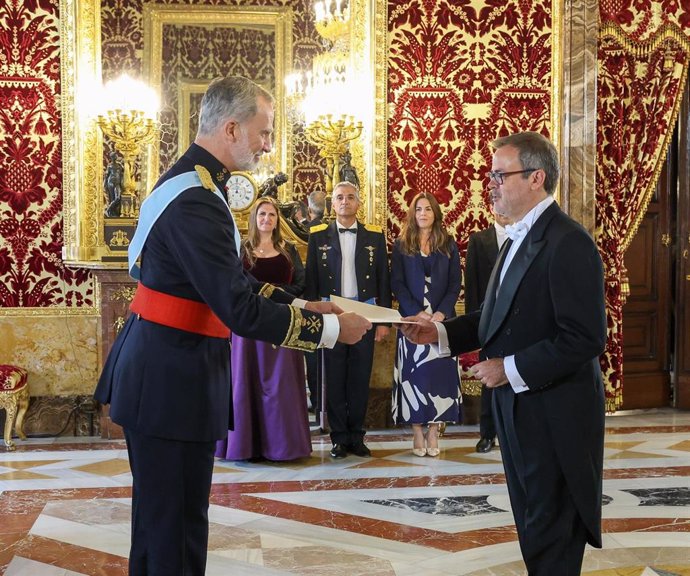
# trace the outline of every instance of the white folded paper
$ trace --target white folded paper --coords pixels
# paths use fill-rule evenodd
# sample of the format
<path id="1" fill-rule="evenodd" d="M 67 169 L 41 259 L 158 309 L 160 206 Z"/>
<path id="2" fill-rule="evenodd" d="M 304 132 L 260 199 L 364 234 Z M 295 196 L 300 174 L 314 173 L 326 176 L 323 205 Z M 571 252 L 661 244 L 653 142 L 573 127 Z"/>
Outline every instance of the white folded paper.
<path id="1" fill-rule="evenodd" d="M 334 295 L 330 297 L 331 301 L 338 306 L 345 312 L 353 312 L 359 314 L 372 323 L 409 323 L 413 324 L 417 322 L 411 321 L 403 320 L 399 312 L 396 310 L 345 298 Z"/>

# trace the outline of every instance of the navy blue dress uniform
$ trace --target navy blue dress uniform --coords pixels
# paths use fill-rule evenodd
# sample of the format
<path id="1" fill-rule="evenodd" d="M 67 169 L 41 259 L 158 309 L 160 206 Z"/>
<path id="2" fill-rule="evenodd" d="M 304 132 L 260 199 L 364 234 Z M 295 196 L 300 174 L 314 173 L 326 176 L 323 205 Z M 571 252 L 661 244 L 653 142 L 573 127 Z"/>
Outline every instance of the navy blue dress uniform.
<path id="1" fill-rule="evenodd" d="M 598 358 L 605 348 L 606 330 L 603 267 L 597 248 L 588 233 L 553 203 L 536 220 L 513 257 L 498 290 L 501 267 L 512 241 L 507 240 L 499 253 L 498 262 L 491 275 L 482 309 L 444 322 L 452 355 L 481 348 L 480 359 L 514 357 L 517 370 L 530 390 L 517 394 L 509 383 L 495 388 L 493 394 L 494 413 L 510 498 L 522 552 L 530 576 L 578 575 L 585 542 L 601 548 L 601 513 L 604 419 L 604 389 Z"/>
<path id="2" fill-rule="evenodd" d="M 479 309 L 484 299 L 491 272 L 496 262 L 499 249 L 495 224 L 481 231 L 472 233 L 469 238 L 468 247 L 466 255 L 465 278 L 465 312 L 471 312 Z M 492 412 L 492 401 L 493 389 L 482 385 L 480 407 L 480 439 L 486 439 L 493 443 L 496 433 Z M 492 444 L 488 444 L 489 450 Z"/>
<path id="3" fill-rule="evenodd" d="M 324 350 L 326 385 L 326 407 L 331 439 L 334 445 L 339 444 L 347 449 L 361 447 L 365 433 L 364 426 L 369 393 L 369 381 L 373 362 L 375 330 L 371 330 L 355 345 L 337 343 L 333 349 Z M 386 241 L 381 227 L 357 222 L 354 260 L 359 302 L 376 302 L 379 306 L 390 307 L 392 302 Z M 342 257 L 337 223 L 329 223 L 311 227 L 307 251 L 305 299 L 327 299 L 334 295 L 341 296 L 341 277 Z"/>
<path id="4" fill-rule="evenodd" d="M 95 392 L 96 401 L 110 405 L 110 417 L 125 430 L 134 480 L 130 574 L 153 574 L 146 567 L 155 564 L 162 574 L 204 574 L 208 529 L 207 511 L 215 442 L 225 437 L 232 425 L 231 382 L 229 342 L 227 337 L 194 332 L 194 312 L 185 317 L 185 309 L 205 308 L 226 327 L 240 335 L 306 351 L 316 349 L 324 326 L 321 315 L 276 303 L 291 303 L 295 296 L 258 282 L 245 272 L 236 251 L 234 223 L 223 200 L 212 191 L 215 186 L 222 191 L 229 174 L 223 165 L 203 148 L 194 144 L 160 180 L 156 187 L 177 175 L 197 171 L 203 185 L 186 189 L 169 204 L 155 222 L 146 239 L 141 257 L 140 289 L 154 295 L 154 305 L 139 314 L 131 314 L 111 349 Z M 156 309 L 156 294 L 162 302 L 172 298 L 174 305 Z M 185 490 L 183 486 L 209 487 L 199 493 Z M 165 547 L 168 542 L 176 542 L 173 550 Z M 136 484 L 139 477 L 152 484 Z M 157 321 L 146 320 L 150 311 Z M 160 315 L 171 315 L 169 322 Z"/>

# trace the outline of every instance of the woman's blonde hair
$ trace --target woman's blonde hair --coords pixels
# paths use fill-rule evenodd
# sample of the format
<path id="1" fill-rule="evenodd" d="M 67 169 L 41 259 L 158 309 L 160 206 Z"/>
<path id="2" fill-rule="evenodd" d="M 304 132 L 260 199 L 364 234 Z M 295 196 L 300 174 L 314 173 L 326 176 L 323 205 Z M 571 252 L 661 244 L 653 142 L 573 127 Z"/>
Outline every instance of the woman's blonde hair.
<path id="1" fill-rule="evenodd" d="M 269 196 L 265 196 L 256 200 L 251 209 L 248 221 L 248 231 L 247 238 L 242 242 L 241 251 L 241 255 L 246 259 L 250 266 L 250 269 L 254 267 L 256 259 L 253 251 L 260 245 L 260 235 L 257 223 L 257 214 L 261 206 L 265 204 L 269 204 L 273 206 L 277 214 L 276 225 L 272 232 L 271 237 L 272 243 L 274 247 L 278 252 L 286 257 L 292 270 L 293 265 L 291 257 L 287 249 L 287 245 L 280 230 L 281 224 L 281 214 L 279 206 L 276 200 Z"/>
<path id="2" fill-rule="evenodd" d="M 425 199 L 429 202 L 434 216 L 434 220 L 431 231 L 429 242 L 430 252 L 440 251 L 450 258 L 449 241 L 452 239 L 443 227 L 442 222 L 443 216 L 438 202 L 432 194 L 422 192 L 416 195 L 413 199 L 410 205 L 407 216 L 402 228 L 400 246 L 403 254 L 412 255 L 420 253 L 420 247 L 419 228 L 416 219 L 416 211 L 417 205 L 420 199 Z"/>

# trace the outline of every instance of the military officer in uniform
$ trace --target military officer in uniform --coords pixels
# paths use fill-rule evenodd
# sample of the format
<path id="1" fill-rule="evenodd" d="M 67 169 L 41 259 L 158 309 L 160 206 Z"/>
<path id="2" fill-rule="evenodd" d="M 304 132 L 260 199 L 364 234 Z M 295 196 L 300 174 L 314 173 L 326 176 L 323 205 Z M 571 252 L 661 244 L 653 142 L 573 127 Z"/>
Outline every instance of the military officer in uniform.
<path id="1" fill-rule="evenodd" d="M 203 97 L 196 140 L 171 169 L 163 175 L 142 207 L 135 237 L 130 246 L 130 273 L 139 281 L 129 317 L 110 352 L 95 393 L 96 400 L 110 405 L 110 417 L 124 429 L 133 481 L 131 546 L 128 571 L 132 575 L 205 574 L 208 534 L 208 510 L 215 445 L 232 425 L 229 329 L 240 335 L 305 350 L 334 345 L 336 339 L 351 345 L 360 339 L 370 324 L 354 314 L 318 314 L 338 310 L 320 303 L 307 303 L 269 285 L 260 284 L 245 274 L 238 253 L 239 236 L 224 193 L 224 185 L 232 170 L 254 170 L 262 154 L 270 151 L 274 117 L 272 96 L 256 84 L 240 76 L 214 79 Z"/>
<path id="2" fill-rule="evenodd" d="M 385 237 L 380 226 L 360 224 L 355 217 L 360 204 L 359 191 L 351 182 L 340 182 L 333 187 L 332 202 L 337 219 L 329 224 L 322 224 L 311 228 L 307 252 L 305 297 L 311 300 L 316 298 L 327 299 L 335 295 L 390 308 L 391 300 L 388 258 Z M 357 344 L 338 343 L 333 349 L 324 351 L 326 384 L 326 409 L 333 445 L 330 456 L 343 459 L 349 452 L 358 456 L 370 456 L 370 451 L 364 442 L 364 425 L 369 393 L 369 381 L 373 362 L 374 342 L 384 339 L 390 329 L 386 326 L 378 325 L 375 332 L 370 332 Z"/>

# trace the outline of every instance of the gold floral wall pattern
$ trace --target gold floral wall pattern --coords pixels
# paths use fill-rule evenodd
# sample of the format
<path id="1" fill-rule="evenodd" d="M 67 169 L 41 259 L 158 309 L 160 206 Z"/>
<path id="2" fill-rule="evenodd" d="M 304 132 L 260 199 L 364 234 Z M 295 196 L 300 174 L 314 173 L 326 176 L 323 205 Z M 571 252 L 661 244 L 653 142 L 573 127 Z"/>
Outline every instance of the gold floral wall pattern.
<path id="1" fill-rule="evenodd" d="M 76 307 L 93 305 L 93 283 L 87 270 L 67 269 L 62 260 L 62 204 L 61 155 L 60 68 L 58 2 L 27 3 L 22 0 L 10 0 L 0 4 L 0 147 L 0 308 L 51 307 Z"/>
<path id="2" fill-rule="evenodd" d="M 492 153 L 490 142 L 496 137 L 520 130 L 534 130 L 550 136 L 554 121 L 552 68 L 557 60 L 553 48 L 552 6 L 550 2 L 487 1 L 479 8 L 468 0 L 432 0 L 422 3 L 411 0 L 389 1 L 388 99 L 391 112 L 389 117 L 388 180 L 389 238 L 397 238 L 411 199 L 420 191 L 434 194 L 444 210 L 444 224 L 455 236 L 460 248 L 464 251 L 470 233 L 491 223 L 485 176 L 490 167 Z"/>

